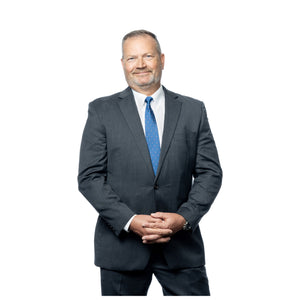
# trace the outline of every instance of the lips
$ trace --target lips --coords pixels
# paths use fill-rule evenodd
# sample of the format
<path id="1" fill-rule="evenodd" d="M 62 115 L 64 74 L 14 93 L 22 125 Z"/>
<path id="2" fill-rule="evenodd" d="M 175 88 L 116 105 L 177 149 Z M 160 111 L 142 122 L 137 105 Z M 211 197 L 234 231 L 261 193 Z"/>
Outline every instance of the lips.
<path id="1" fill-rule="evenodd" d="M 150 71 L 144 71 L 142 72 L 135 72 L 132 74 L 137 75 L 141 75 L 150 73 Z"/>

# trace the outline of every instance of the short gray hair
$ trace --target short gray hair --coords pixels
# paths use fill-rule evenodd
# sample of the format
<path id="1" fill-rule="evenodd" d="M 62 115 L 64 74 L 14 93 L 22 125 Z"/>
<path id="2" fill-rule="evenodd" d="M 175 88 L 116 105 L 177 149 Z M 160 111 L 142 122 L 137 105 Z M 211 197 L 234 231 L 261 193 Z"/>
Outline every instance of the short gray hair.
<path id="1" fill-rule="evenodd" d="M 135 30 L 128 33 L 123 37 L 122 42 L 122 58 L 123 56 L 123 46 L 125 41 L 130 38 L 134 37 L 143 36 L 147 35 L 151 37 L 155 40 L 156 44 L 156 49 L 159 55 L 161 55 L 161 48 L 158 40 L 155 34 L 149 31 L 145 30 L 141 29 L 143 30 Z"/>

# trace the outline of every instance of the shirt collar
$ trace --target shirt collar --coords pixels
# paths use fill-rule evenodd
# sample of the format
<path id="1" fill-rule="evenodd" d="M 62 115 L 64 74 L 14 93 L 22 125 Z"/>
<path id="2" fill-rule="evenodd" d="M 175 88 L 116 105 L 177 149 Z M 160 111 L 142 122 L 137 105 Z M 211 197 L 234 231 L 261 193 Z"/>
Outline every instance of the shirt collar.
<path id="1" fill-rule="evenodd" d="M 141 108 L 142 107 L 145 105 L 145 100 L 147 96 L 132 89 L 133 94 L 136 102 L 137 106 Z M 159 89 L 152 95 L 150 96 L 154 99 L 152 101 L 154 102 L 159 102 L 162 97 L 164 94 L 164 93 L 163 89 L 162 84 Z M 157 104 L 159 103 L 155 103 Z"/>

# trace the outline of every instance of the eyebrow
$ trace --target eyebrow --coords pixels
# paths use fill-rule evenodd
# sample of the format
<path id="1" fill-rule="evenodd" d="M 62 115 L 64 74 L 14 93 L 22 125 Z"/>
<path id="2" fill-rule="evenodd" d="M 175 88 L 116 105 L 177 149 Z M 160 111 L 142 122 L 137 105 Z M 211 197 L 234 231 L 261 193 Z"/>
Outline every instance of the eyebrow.
<path id="1" fill-rule="evenodd" d="M 147 52 L 143 54 L 140 56 L 152 55 L 152 56 L 156 55 L 152 52 Z M 136 57 L 140 55 L 133 54 L 129 54 L 123 57 Z"/>

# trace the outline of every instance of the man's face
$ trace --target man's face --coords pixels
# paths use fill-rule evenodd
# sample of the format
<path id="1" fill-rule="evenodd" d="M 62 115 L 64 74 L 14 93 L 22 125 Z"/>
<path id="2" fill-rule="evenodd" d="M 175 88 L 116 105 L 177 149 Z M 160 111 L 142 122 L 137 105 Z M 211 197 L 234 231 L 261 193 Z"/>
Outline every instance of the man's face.
<path id="1" fill-rule="evenodd" d="M 160 82 L 164 65 L 164 55 L 157 52 L 155 40 L 151 37 L 147 35 L 129 38 L 124 42 L 123 47 L 123 54 L 122 63 L 126 80 L 129 86 L 138 92 L 144 93 L 150 95 L 154 93 L 160 86 Z"/>

